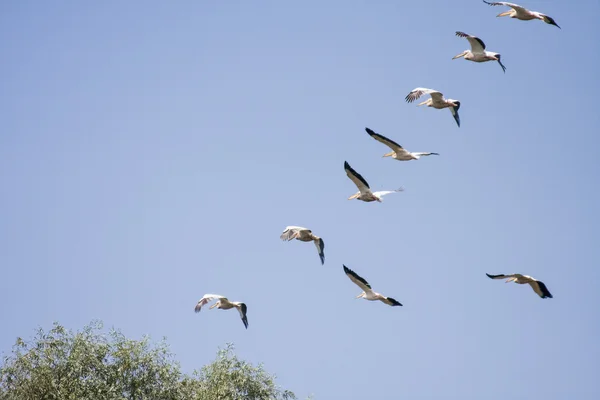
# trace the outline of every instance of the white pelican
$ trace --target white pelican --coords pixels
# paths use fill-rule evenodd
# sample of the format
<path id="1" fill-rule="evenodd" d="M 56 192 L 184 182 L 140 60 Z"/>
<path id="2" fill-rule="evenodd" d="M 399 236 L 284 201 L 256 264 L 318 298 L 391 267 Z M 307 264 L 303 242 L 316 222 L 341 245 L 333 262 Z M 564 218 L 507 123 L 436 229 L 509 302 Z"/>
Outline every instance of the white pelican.
<path id="1" fill-rule="evenodd" d="M 403 305 L 393 298 L 384 296 L 381 294 L 373 291 L 369 283 L 363 278 L 350 269 L 343 265 L 344 271 L 347 276 L 357 285 L 364 291 L 357 296 L 356 295 L 356 299 L 361 298 L 371 301 L 379 300 L 388 305 L 393 306 L 401 306 Z"/>
<path id="2" fill-rule="evenodd" d="M 388 157 L 390 156 L 395 159 L 401 161 L 418 160 L 422 156 L 439 155 L 438 153 L 430 152 L 409 152 L 400 145 L 393 141 L 381 135 L 374 132 L 374 131 L 367 127 L 365 128 L 367 133 L 376 140 L 384 144 L 393 150 L 382 157 Z"/>
<path id="3" fill-rule="evenodd" d="M 248 322 L 246 314 L 247 312 L 247 307 L 245 303 L 239 302 L 233 302 L 229 301 L 226 297 L 220 295 L 214 294 L 205 294 L 198 302 L 194 310 L 197 313 L 201 311 L 202 306 L 206 304 L 216 298 L 220 299 L 208 309 L 211 309 L 215 307 L 219 309 L 227 310 L 235 307 L 238 311 L 241 317 L 243 323 L 247 330 Z"/>
<path id="4" fill-rule="evenodd" d="M 505 283 L 511 282 L 513 281 L 518 284 L 529 284 L 536 293 L 542 298 L 551 298 L 553 297 L 543 282 L 537 280 L 530 276 L 518 274 L 504 275 L 505 274 L 497 275 L 491 275 L 486 273 L 487 276 L 492 279 L 502 279 L 509 278 Z"/>
<path id="5" fill-rule="evenodd" d="M 345 161 L 344 168 L 348 176 L 354 183 L 358 187 L 359 191 L 353 195 L 348 198 L 348 200 L 356 199 L 361 200 L 366 202 L 370 202 L 375 201 L 382 202 L 381 197 L 391 193 L 403 191 L 403 187 L 396 190 L 386 191 L 382 191 L 372 192 L 368 184 L 364 178 L 359 174 Z"/>
<path id="6" fill-rule="evenodd" d="M 453 60 L 462 57 L 466 60 L 480 63 L 481 62 L 493 61 L 497 61 L 505 72 L 506 68 L 501 61 L 501 55 L 498 53 L 490 52 L 485 50 L 486 47 L 483 41 L 477 37 L 467 34 L 463 32 L 457 31 L 455 36 L 466 38 L 469 42 L 472 50 L 466 50 L 462 53 L 457 55 L 452 58 Z"/>
<path id="7" fill-rule="evenodd" d="M 510 16 L 510 17 L 525 21 L 536 19 L 542 20 L 548 24 L 556 26 L 560 29 L 560 26 L 558 26 L 554 19 L 542 13 L 535 11 L 531 11 L 521 6 L 512 3 L 504 2 L 488 2 L 483 0 L 483 2 L 491 6 L 507 6 L 512 8 L 511 10 L 498 14 L 497 17 Z"/>
<path id="8" fill-rule="evenodd" d="M 306 242 L 314 241 L 315 245 L 317 248 L 322 264 L 324 264 L 324 244 L 323 240 L 319 237 L 313 234 L 312 231 L 306 228 L 297 226 L 287 226 L 279 238 L 283 240 L 288 241 L 295 239 Z"/>
<path id="9" fill-rule="evenodd" d="M 418 104 L 418 106 L 424 105 L 438 109 L 449 108 L 458 126 L 460 127 L 460 118 L 458 112 L 460 105 L 460 101 L 452 99 L 445 99 L 442 93 L 436 90 L 418 87 L 414 89 L 406 96 L 405 100 L 409 103 L 411 103 L 425 94 L 430 94 L 431 98 L 423 102 Z"/>

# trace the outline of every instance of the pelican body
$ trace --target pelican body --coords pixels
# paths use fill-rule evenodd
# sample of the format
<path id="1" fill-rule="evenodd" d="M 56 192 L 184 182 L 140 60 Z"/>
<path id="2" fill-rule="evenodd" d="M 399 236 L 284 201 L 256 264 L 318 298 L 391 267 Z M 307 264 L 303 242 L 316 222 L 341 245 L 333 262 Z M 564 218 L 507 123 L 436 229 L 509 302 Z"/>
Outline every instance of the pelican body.
<path id="1" fill-rule="evenodd" d="M 405 189 L 401 188 L 395 190 L 387 191 L 380 191 L 372 192 L 366 180 L 358 173 L 345 161 L 344 166 L 347 175 L 358 188 L 359 192 L 356 193 L 348 198 L 348 200 L 356 199 L 361 200 L 365 202 L 374 202 L 372 201 L 382 202 L 382 196 L 392 193 L 397 192 L 403 191 Z"/>
<path id="2" fill-rule="evenodd" d="M 557 24 L 554 19 L 542 13 L 535 11 L 531 11 L 523 7 L 513 3 L 503 2 L 488 2 L 483 0 L 483 2 L 491 6 L 506 6 L 511 7 L 511 10 L 498 14 L 497 17 L 502 17 L 507 16 L 520 20 L 527 21 L 536 19 L 544 22 L 548 24 L 553 25 L 561 29 Z"/>
<path id="3" fill-rule="evenodd" d="M 313 241 L 318 251 L 322 264 L 324 264 L 324 244 L 323 239 L 313 234 L 312 231 L 306 228 L 297 226 L 287 226 L 279 238 L 285 241 L 289 241 L 295 239 L 300 241 L 307 242 Z"/>
<path id="4" fill-rule="evenodd" d="M 460 127 L 460 118 L 458 111 L 460 108 L 460 101 L 452 99 L 445 99 L 442 93 L 437 90 L 419 87 L 412 90 L 405 98 L 405 100 L 410 103 L 416 100 L 425 94 L 430 94 L 430 98 L 418 104 L 418 106 L 424 105 L 428 107 L 432 107 L 436 109 L 440 109 L 449 108 L 458 126 Z"/>
<path id="5" fill-rule="evenodd" d="M 247 311 L 247 307 L 245 303 L 241 302 L 233 302 L 229 301 L 226 297 L 220 295 L 214 294 L 205 294 L 198 302 L 194 310 L 197 313 L 201 311 L 202 306 L 206 305 L 209 302 L 216 298 L 218 301 L 208 308 L 211 309 L 215 308 L 225 310 L 236 308 L 239 313 L 243 323 L 246 329 L 248 328 Z"/>
<path id="6" fill-rule="evenodd" d="M 466 60 L 480 63 L 490 61 L 497 61 L 502 68 L 505 73 L 506 68 L 501 61 L 501 55 L 498 53 L 486 51 L 486 47 L 484 42 L 476 36 L 469 35 L 463 32 L 457 31 L 456 36 L 465 38 L 469 41 L 471 48 L 470 50 L 466 50 L 452 58 L 453 60 L 462 57 Z"/>
<path id="7" fill-rule="evenodd" d="M 379 300 L 388 305 L 393 306 L 403 306 L 398 301 L 390 297 L 385 296 L 372 290 L 371 286 L 367 281 L 352 270 L 343 265 L 344 271 L 348 278 L 363 290 L 355 299 L 362 298 L 371 301 L 375 301 Z"/>
<path id="8" fill-rule="evenodd" d="M 492 279 L 503 279 L 508 278 L 505 283 L 514 282 L 518 284 L 529 284 L 534 291 L 542 298 L 553 298 L 552 294 L 549 291 L 544 283 L 530 276 L 519 274 L 503 275 L 505 274 L 495 275 L 485 274 Z"/>

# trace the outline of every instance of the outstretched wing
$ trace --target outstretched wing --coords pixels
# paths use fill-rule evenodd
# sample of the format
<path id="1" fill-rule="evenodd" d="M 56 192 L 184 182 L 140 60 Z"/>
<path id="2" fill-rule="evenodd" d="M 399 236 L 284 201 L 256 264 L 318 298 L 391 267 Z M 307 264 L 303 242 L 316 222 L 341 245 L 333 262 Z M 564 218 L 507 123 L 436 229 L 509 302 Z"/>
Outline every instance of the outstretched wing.
<path id="1" fill-rule="evenodd" d="M 369 193 L 370 189 L 368 184 L 366 180 L 358 173 L 345 161 L 344 168 L 346 172 L 348 177 L 352 180 L 357 187 L 361 193 Z"/>
<path id="2" fill-rule="evenodd" d="M 460 126 L 460 117 L 458 113 L 458 111 L 460 107 L 460 102 L 455 100 L 456 106 L 452 106 L 449 108 L 452 114 L 452 115 L 456 122 L 459 128 Z"/>
<path id="3" fill-rule="evenodd" d="M 287 226 L 284 230 L 280 237 L 280 239 L 289 241 L 299 236 L 301 230 L 306 230 L 306 228 L 295 226 Z"/>
<path id="4" fill-rule="evenodd" d="M 499 279 L 512 278 L 516 276 L 515 274 L 508 275 L 502 274 L 497 275 L 493 275 L 486 273 L 487 276 L 492 279 Z"/>
<path id="5" fill-rule="evenodd" d="M 241 303 L 239 308 L 237 308 L 246 329 L 248 328 L 248 322 L 246 314 L 247 314 L 247 307 L 245 303 Z"/>
<path id="6" fill-rule="evenodd" d="M 433 100 L 435 101 L 439 100 L 443 100 L 443 94 L 437 90 L 419 87 L 412 90 L 404 99 L 409 103 L 410 103 L 416 100 L 425 94 L 430 94 Z"/>
<path id="7" fill-rule="evenodd" d="M 549 291 L 544 283 L 540 281 L 535 280 L 531 282 L 529 282 L 529 283 L 533 290 L 542 298 L 551 298 L 553 297 L 551 293 Z"/>
<path id="8" fill-rule="evenodd" d="M 391 306 L 403 306 L 401 303 L 394 299 L 390 297 L 387 297 L 381 301 Z"/>
<path id="9" fill-rule="evenodd" d="M 194 310 L 196 313 L 200 312 L 202 307 L 211 301 L 217 298 L 220 299 L 226 299 L 225 297 L 217 294 L 205 294 L 198 302 Z"/>
<path id="10" fill-rule="evenodd" d="M 350 279 L 353 282 L 361 288 L 362 290 L 366 292 L 372 290 L 370 284 L 363 278 L 357 274 L 352 270 L 343 265 L 343 268 L 345 273 Z"/>
<path id="11" fill-rule="evenodd" d="M 315 240 L 314 241 L 314 242 L 317 248 L 322 264 L 323 266 L 325 258 L 324 251 L 324 243 L 322 238 L 320 238 Z"/>
<path id="12" fill-rule="evenodd" d="M 403 148 L 403 147 L 394 141 L 382 135 L 376 133 L 372 130 L 369 128 L 365 128 L 366 132 L 373 138 L 378 141 L 384 144 L 390 148 L 397 154 L 409 153 Z"/>
<path id="13" fill-rule="evenodd" d="M 486 47 L 483 41 L 477 37 L 470 35 L 467 34 L 463 32 L 457 31 L 455 35 L 459 37 L 466 38 L 469 42 L 471 47 L 471 51 L 474 53 L 483 53 Z"/>
<path id="14" fill-rule="evenodd" d="M 483 1 L 483 2 L 491 6 L 507 6 L 512 8 L 518 12 L 521 11 L 527 11 L 525 8 L 516 4 L 507 2 L 488 2 L 484 0 Z"/>
<path id="15" fill-rule="evenodd" d="M 412 154 L 416 155 L 417 156 L 424 156 L 439 155 L 439 153 L 431 152 L 413 152 Z"/>
<path id="16" fill-rule="evenodd" d="M 405 191 L 404 190 L 403 188 L 399 188 L 399 189 L 388 191 L 379 191 L 373 192 L 374 195 L 380 197 L 392 193 Z"/>

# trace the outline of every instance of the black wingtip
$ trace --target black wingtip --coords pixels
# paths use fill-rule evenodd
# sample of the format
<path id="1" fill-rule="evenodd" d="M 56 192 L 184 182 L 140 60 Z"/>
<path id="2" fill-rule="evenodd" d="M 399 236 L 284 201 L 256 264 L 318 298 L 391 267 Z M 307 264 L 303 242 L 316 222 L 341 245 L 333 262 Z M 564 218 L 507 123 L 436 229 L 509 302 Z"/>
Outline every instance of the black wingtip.
<path id="1" fill-rule="evenodd" d="M 367 127 L 365 129 L 368 134 L 371 135 L 375 134 L 377 132 L 375 132 L 371 129 Z"/>

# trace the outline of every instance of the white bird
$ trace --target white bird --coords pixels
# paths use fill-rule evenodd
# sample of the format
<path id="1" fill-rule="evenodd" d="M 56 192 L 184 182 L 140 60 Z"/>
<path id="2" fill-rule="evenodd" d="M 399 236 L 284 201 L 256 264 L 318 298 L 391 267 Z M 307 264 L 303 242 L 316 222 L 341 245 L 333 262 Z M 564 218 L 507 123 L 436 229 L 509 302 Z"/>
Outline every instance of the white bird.
<path id="1" fill-rule="evenodd" d="M 350 280 L 360 287 L 364 291 L 357 296 L 356 295 L 356 299 L 361 298 L 371 301 L 379 300 L 388 305 L 393 306 L 401 306 L 403 305 L 393 298 L 384 296 L 381 294 L 373 291 L 369 283 L 363 278 L 350 269 L 343 265 L 344 271 L 346 275 L 350 278 Z"/>
<path id="2" fill-rule="evenodd" d="M 553 297 L 543 282 L 537 280 L 530 276 L 518 274 L 504 275 L 505 274 L 497 275 L 491 275 L 486 273 L 487 276 L 492 279 L 501 279 L 510 278 L 504 283 L 513 282 L 520 284 L 529 284 L 536 293 L 542 298 L 551 298 Z"/>
<path id="3" fill-rule="evenodd" d="M 287 226 L 279 238 L 285 241 L 289 241 L 295 239 L 305 242 L 315 241 L 313 242 L 317 248 L 322 264 L 324 264 L 324 244 L 323 239 L 313 234 L 312 231 L 306 228 L 297 226 Z"/>
<path id="4" fill-rule="evenodd" d="M 393 150 L 382 157 L 388 157 L 390 156 L 395 159 L 401 161 L 418 160 L 422 156 L 439 155 L 438 153 L 430 152 L 409 152 L 400 145 L 393 141 L 381 135 L 376 133 L 369 128 L 365 128 L 367 133 L 373 138 L 389 147 Z"/>
<path id="5" fill-rule="evenodd" d="M 241 317 L 243 323 L 247 330 L 248 324 L 247 315 L 247 307 L 245 303 L 239 302 L 233 302 L 229 301 L 226 297 L 220 295 L 214 294 L 205 294 L 198 302 L 194 310 L 196 313 L 200 312 L 202 307 L 209 302 L 216 298 L 219 299 L 216 303 L 212 305 L 209 309 L 213 309 L 215 306 L 219 309 L 227 310 L 235 307 L 238 311 Z"/>
<path id="6" fill-rule="evenodd" d="M 560 29 L 560 26 L 558 26 L 554 19 L 542 13 L 535 11 L 531 11 L 521 6 L 512 3 L 504 2 L 488 2 L 483 0 L 483 2 L 491 6 L 507 6 L 512 8 L 511 10 L 498 14 L 497 17 L 509 16 L 520 20 L 527 21 L 535 19 L 542 20 L 548 24 L 556 26 Z"/>
<path id="7" fill-rule="evenodd" d="M 438 109 L 449 108 L 458 126 L 460 127 L 460 118 L 458 112 L 460 105 L 460 101 L 452 99 L 445 99 L 442 93 L 433 89 L 422 88 L 421 87 L 413 89 L 406 97 L 405 99 L 409 104 L 425 94 L 430 94 L 431 98 L 418 104 L 418 106 L 424 105 Z"/>
<path id="8" fill-rule="evenodd" d="M 381 197 L 391 193 L 403 191 L 405 189 L 401 188 L 396 190 L 386 191 L 380 191 L 372 192 L 368 184 L 364 178 L 359 174 L 345 161 L 344 168 L 348 176 L 354 183 L 358 187 L 359 191 L 353 195 L 348 198 L 348 200 L 356 199 L 361 200 L 366 202 L 370 202 L 375 201 L 382 202 Z"/>
<path id="9" fill-rule="evenodd" d="M 497 61 L 505 72 L 506 68 L 501 61 L 501 56 L 499 53 L 491 52 L 485 50 L 486 47 L 483 41 L 479 38 L 475 36 L 469 35 L 463 32 L 457 31 L 455 36 L 466 38 L 469 42 L 472 50 L 466 50 L 462 53 L 457 55 L 452 58 L 453 60 L 462 57 L 466 60 L 480 63 L 490 61 Z"/>

